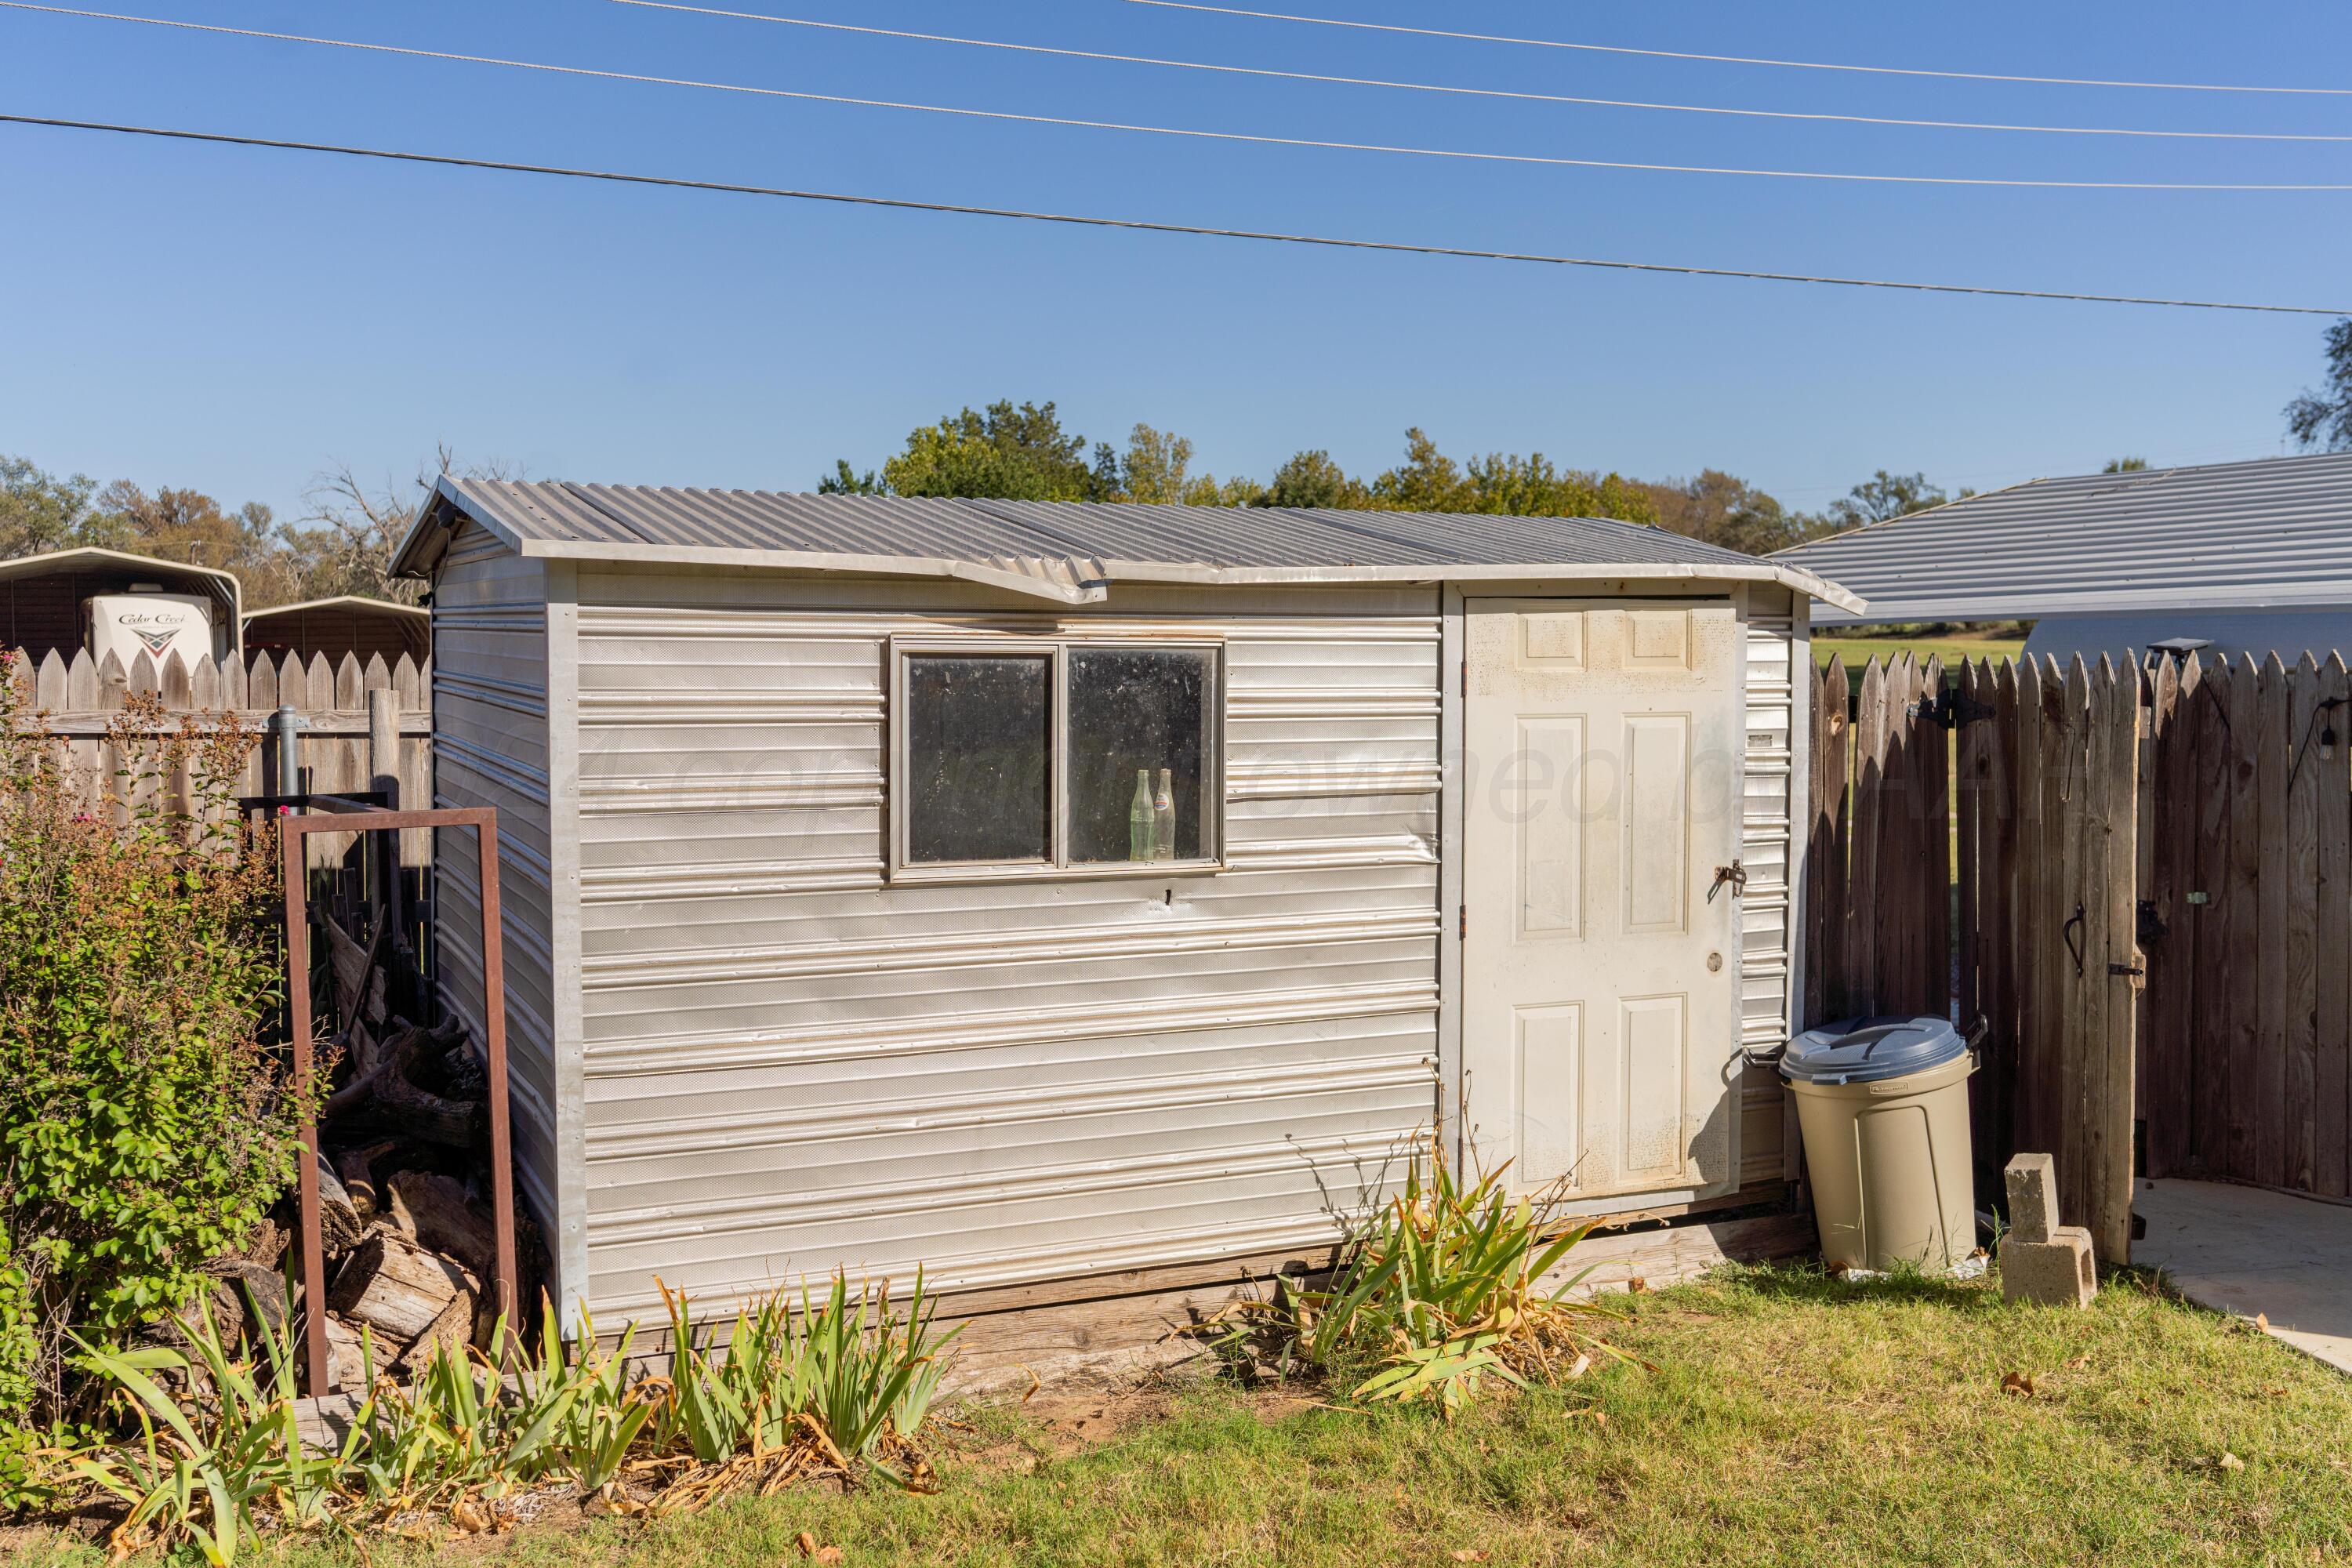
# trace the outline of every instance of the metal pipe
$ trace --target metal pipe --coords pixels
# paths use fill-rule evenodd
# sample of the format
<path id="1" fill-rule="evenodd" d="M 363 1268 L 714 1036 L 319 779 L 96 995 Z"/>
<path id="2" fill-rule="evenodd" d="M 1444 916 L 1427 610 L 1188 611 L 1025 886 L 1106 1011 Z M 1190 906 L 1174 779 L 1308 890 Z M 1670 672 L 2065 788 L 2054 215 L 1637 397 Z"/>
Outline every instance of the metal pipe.
<path id="1" fill-rule="evenodd" d="M 297 709 L 291 705 L 280 705 L 268 721 L 272 774 L 266 793 L 279 796 L 300 795 L 299 733 L 303 721 Z"/>

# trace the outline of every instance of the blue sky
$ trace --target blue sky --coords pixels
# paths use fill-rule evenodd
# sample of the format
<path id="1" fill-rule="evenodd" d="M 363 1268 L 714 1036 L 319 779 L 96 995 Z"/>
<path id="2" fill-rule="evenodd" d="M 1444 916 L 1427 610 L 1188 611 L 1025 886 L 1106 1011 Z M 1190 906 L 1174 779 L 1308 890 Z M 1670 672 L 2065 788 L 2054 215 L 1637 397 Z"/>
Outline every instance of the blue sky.
<path id="1" fill-rule="evenodd" d="M 999 396 L 1058 401 L 1073 428 L 1118 441 L 1139 418 L 1192 438 L 1197 469 L 1265 475 L 1295 448 L 1323 446 L 1357 470 L 1391 462 L 1413 423 L 1454 452 L 1503 447 L 1650 478 L 1723 467 L 1811 508 L 1881 465 L 1982 488 L 2141 453 L 2159 463 L 2230 460 L 2281 451 L 2281 405 L 2318 375 L 2322 320 L 1912 295 L 1366 255 L 707 195 L 0 126 L 0 447 L 55 468 L 195 487 L 295 515 L 308 477 L 338 458 L 370 476 L 409 472 L 437 440 L 547 479 L 809 489 L 837 456 L 876 462 L 915 424 Z M 2352 193 L 2105 192 L 1852 184 L 1478 163 L 1009 123 L 570 78 L 0 10 L 0 106 L 17 111 L 943 200 L 1498 248 L 2012 286 L 2352 306 Z M 2193 142 L 1780 122 L 1277 81 L 851 36 L 593 1 L 115 0 L 142 15 L 730 82 L 1252 133 L 1637 161 L 2007 178 L 2352 183 L 2352 143 Z M 734 0 L 744 10 L 1087 48 L 1472 86 L 1762 108 L 2042 123 L 2352 134 L 2352 100 L 1937 80 L 1623 57 L 1362 32 L 1092 0 L 1022 5 L 913 0 Z M 2338 5 L 1625 5 L 1297 0 L 1274 9 L 1652 47 L 2075 77 L 2352 87 L 2352 8 Z"/>

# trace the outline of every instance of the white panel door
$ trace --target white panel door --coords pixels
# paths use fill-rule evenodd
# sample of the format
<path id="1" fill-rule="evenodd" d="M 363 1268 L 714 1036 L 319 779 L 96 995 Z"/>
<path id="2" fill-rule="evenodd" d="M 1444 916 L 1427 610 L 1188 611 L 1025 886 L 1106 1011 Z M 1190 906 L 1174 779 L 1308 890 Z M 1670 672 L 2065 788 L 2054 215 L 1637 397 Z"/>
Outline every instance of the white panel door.
<path id="1" fill-rule="evenodd" d="M 1465 1131 L 1480 1169 L 1512 1161 L 1513 1186 L 1530 1191 L 1564 1180 L 1575 1197 L 1672 1200 L 1730 1189 L 1737 1178 L 1738 930 L 1737 864 L 1745 742 L 1739 626 L 1727 600 L 1466 599 L 1463 1044 Z"/>

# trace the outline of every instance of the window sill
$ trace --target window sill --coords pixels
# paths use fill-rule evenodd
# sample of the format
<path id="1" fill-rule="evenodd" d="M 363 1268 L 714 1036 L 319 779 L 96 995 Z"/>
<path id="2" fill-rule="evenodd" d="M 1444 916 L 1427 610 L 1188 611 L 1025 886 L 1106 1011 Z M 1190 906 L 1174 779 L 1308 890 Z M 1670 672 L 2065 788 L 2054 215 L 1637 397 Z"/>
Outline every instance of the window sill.
<path id="1" fill-rule="evenodd" d="M 1060 881 L 1088 881 L 1213 876 L 1229 868 L 1222 858 L 1177 861 L 1109 862 L 1060 866 L 1039 863 L 929 863 L 895 867 L 887 872 L 887 886 Z"/>

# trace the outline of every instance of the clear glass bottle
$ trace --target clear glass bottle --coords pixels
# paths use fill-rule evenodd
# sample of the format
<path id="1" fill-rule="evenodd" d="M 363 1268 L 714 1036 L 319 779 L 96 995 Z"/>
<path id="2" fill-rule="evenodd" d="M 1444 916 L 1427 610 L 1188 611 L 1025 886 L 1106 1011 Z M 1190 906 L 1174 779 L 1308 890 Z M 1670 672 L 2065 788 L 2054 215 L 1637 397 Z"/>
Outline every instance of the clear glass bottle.
<path id="1" fill-rule="evenodd" d="M 1171 770 L 1163 766 L 1159 772 L 1157 790 L 1152 798 L 1152 810 L 1154 829 L 1152 858 L 1165 860 L 1173 859 L 1176 842 L 1176 825 Z"/>
<path id="2" fill-rule="evenodd" d="M 1130 859 L 1138 862 L 1156 858 L 1156 837 L 1157 818 L 1149 769 L 1139 769 L 1135 792 L 1130 805 Z"/>

